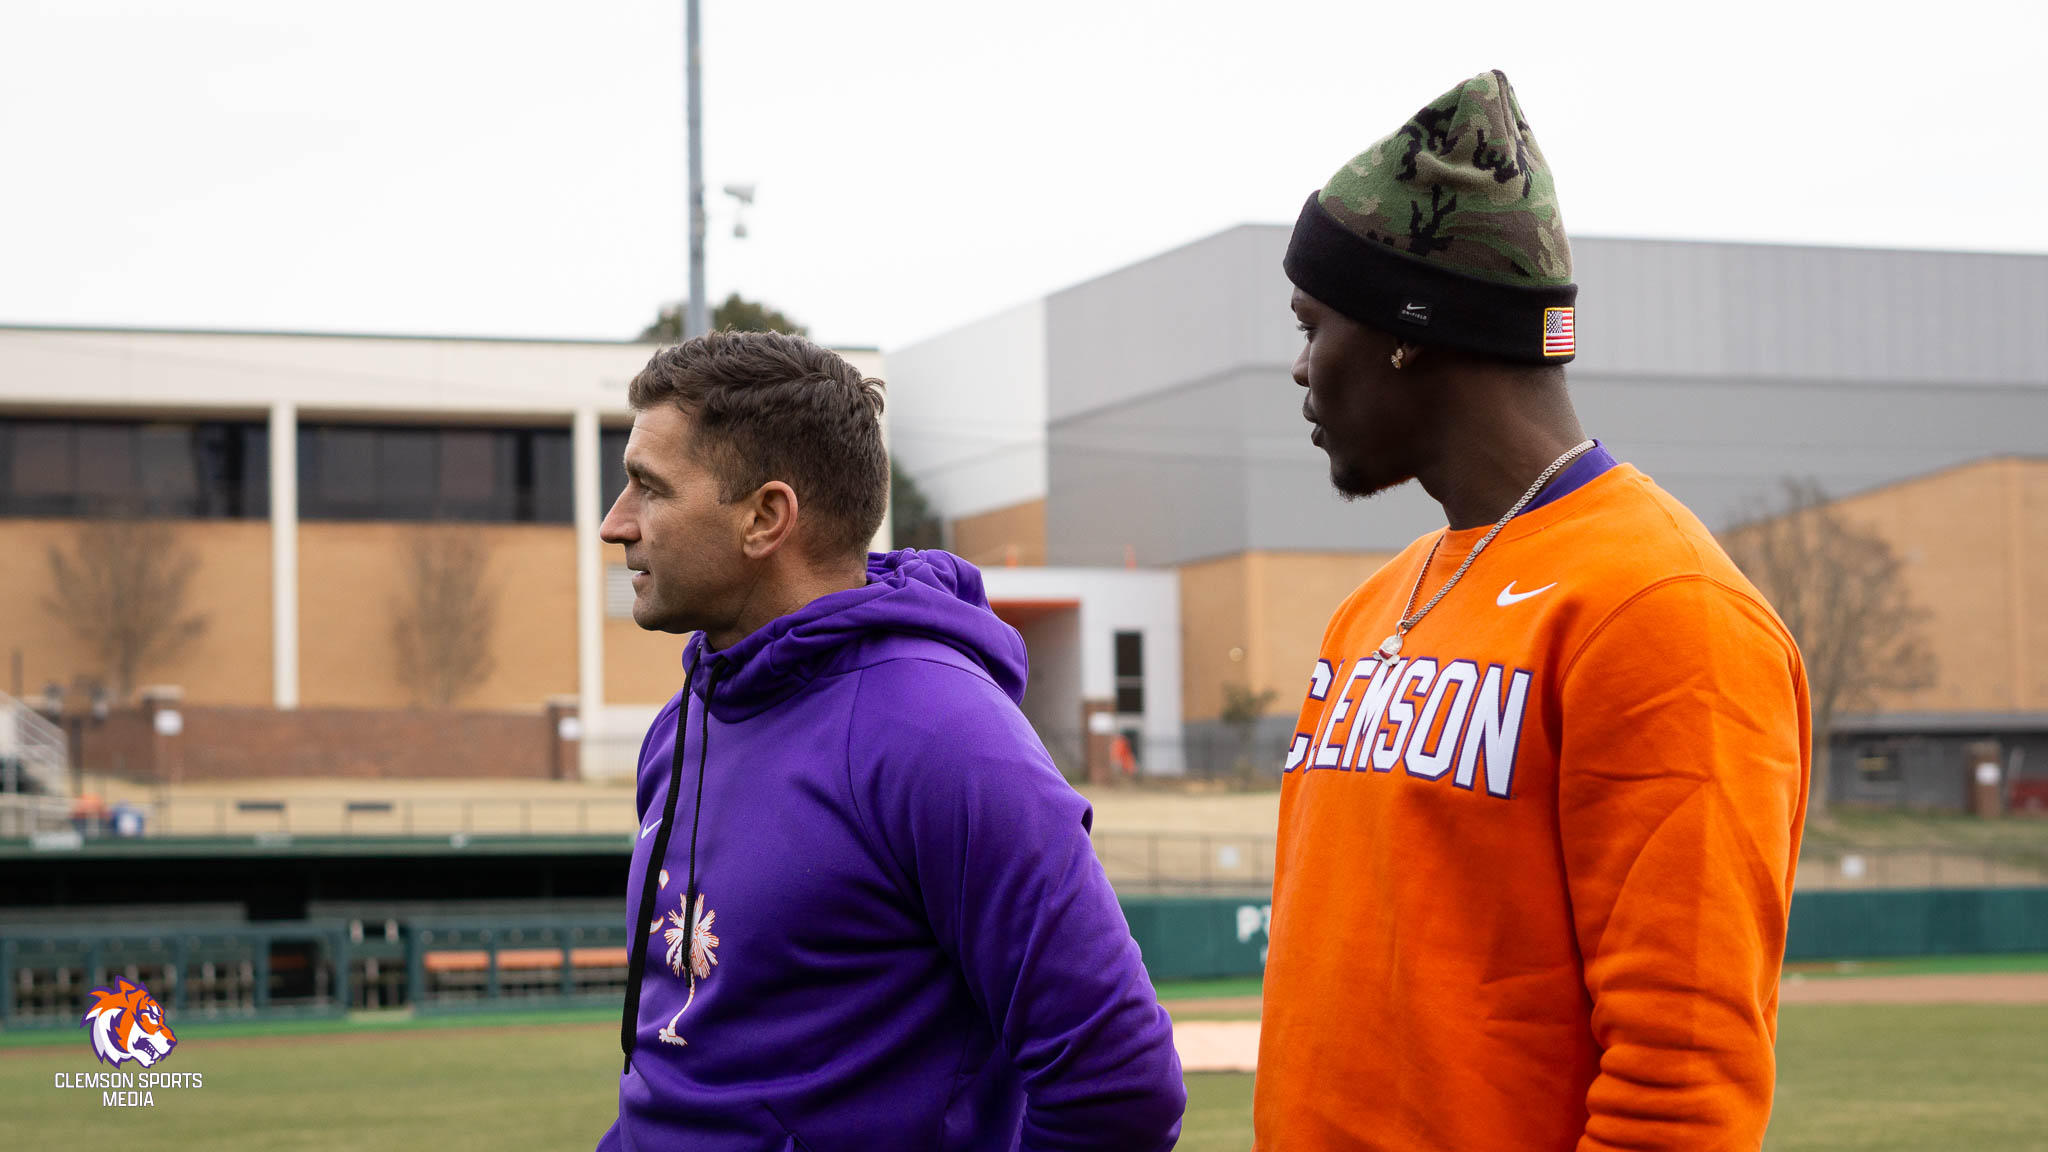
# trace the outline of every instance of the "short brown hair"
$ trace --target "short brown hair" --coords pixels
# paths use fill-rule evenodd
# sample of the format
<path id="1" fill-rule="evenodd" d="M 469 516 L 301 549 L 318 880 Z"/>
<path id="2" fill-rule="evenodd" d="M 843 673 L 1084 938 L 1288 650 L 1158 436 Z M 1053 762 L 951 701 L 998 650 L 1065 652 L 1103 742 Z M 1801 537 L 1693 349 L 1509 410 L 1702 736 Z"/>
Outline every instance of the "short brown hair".
<path id="1" fill-rule="evenodd" d="M 884 518 L 889 488 L 889 464 L 880 429 L 884 384 L 863 376 L 842 357 L 801 337 L 775 332 L 717 331 L 658 351 L 628 386 L 628 400 L 636 411 L 672 402 L 691 419 L 694 429 L 689 451 L 720 480 L 722 501 L 735 501 L 774 479 L 790 484 L 804 511 L 822 515 L 808 524 L 808 551 L 819 557 L 863 554 Z"/>

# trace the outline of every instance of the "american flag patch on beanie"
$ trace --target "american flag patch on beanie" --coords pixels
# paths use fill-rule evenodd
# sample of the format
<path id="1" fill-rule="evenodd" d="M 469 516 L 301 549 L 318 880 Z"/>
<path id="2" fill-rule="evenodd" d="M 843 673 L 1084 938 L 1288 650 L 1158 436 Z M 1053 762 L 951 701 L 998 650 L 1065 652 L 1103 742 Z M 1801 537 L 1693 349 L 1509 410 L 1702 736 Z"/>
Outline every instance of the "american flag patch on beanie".
<path id="1" fill-rule="evenodd" d="M 1543 352 L 1544 356 L 1570 356 L 1575 354 L 1574 311 L 1572 307 L 1545 308 L 1544 319 Z"/>

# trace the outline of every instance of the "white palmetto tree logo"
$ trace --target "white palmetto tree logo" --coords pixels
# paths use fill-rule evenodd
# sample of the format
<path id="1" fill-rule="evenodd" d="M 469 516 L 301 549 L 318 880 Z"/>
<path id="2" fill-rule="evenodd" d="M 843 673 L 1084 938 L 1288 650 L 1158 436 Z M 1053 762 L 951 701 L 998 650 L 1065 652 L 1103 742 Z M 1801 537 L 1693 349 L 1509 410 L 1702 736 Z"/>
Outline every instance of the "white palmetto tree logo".
<path id="1" fill-rule="evenodd" d="M 684 976 L 686 961 L 689 988 L 685 1003 L 657 1035 L 662 1042 L 682 1046 L 688 1043 L 676 1032 L 676 1024 L 693 1002 L 697 981 L 708 977 L 718 961 L 715 951 L 721 939 L 710 931 L 716 920 L 716 912 L 705 910 L 705 895 L 698 893 L 692 916 L 686 917 L 682 908 L 666 914 L 670 925 L 663 934 L 667 949 L 666 960 L 675 975 Z M 649 932 L 661 930 L 661 921 L 657 919 Z"/>

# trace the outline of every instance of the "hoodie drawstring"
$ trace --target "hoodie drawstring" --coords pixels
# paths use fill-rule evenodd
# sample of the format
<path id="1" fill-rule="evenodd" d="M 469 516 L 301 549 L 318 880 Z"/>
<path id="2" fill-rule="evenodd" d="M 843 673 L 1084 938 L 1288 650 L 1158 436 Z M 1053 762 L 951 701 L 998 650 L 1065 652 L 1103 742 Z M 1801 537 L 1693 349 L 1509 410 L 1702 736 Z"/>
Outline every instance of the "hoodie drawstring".
<path id="1" fill-rule="evenodd" d="M 688 874 L 684 907 L 684 915 L 688 921 L 690 957 L 689 962 L 694 963 L 695 933 L 697 929 L 699 892 L 697 886 L 697 843 L 701 822 L 710 719 L 709 708 L 717 686 L 718 667 L 715 662 L 708 674 L 704 704 L 705 714 L 699 741 L 699 757 L 695 806 L 689 845 Z"/>
<path id="2" fill-rule="evenodd" d="M 625 1059 L 622 1074 L 631 1068 L 650 932 L 645 926 L 652 922 L 658 900 L 659 878 L 671 836 L 679 793 L 691 700 L 700 662 L 693 656 L 678 717 L 669 784 L 658 834 L 644 874 L 637 919 L 628 927 L 633 934 L 620 1042 Z M 700 750 L 696 805 L 690 844 L 690 871 L 683 915 L 692 921 L 685 930 L 694 933 L 695 859 L 698 826 L 701 819 L 705 758 L 708 742 L 710 696 L 716 682 L 715 664 L 704 696 L 704 732 L 700 733 Z"/>

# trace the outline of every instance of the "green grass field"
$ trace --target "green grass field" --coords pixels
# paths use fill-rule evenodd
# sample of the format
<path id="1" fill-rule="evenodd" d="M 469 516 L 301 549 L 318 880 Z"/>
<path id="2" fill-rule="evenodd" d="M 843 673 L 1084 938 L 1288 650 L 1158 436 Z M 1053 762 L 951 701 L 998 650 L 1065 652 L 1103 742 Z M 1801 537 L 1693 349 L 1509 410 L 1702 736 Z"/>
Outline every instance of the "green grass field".
<path id="1" fill-rule="evenodd" d="M 581 1017 L 432 1017 L 297 1026 L 180 1027 L 181 1048 L 159 1070 L 203 1073 L 204 1087 L 156 1090 L 152 1108 L 103 1108 L 98 1090 L 53 1088 L 53 1073 L 91 1071 L 94 1063 L 78 1032 L 70 1045 L 47 1035 L 0 1050 L 0 1104 L 10 1147 L 43 1149 L 93 1145 L 140 1152 L 158 1149 L 319 1152 L 432 1146 L 447 1151 L 521 1152 L 591 1147 L 613 1113 L 617 1048 L 610 1018 Z M 2048 1149 L 2048 1006 L 1788 1006 L 1781 1014 L 1779 1097 L 1768 1152 L 1898 1152 L 1935 1148 L 1995 1152 Z M 1192 1152 L 1242 1152 L 1249 1144 L 1252 1076 L 1199 1073 L 1188 1078 L 1190 1105 L 1182 1148 Z"/>
<path id="2" fill-rule="evenodd" d="M 135 1151 L 191 1147 L 232 1152 L 409 1148 L 519 1152 L 591 1147 L 611 1116 L 617 1041 L 608 1013 L 487 1017 L 373 1017 L 279 1025 L 181 1025 L 179 1052 L 159 1070 L 203 1073 L 204 1088 L 158 1088 L 151 1109 L 102 1108 L 98 1090 L 53 1087 L 53 1074 L 95 1070 L 81 1032 L 13 1033 L 0 1048 L 0 1094 L 11 1148 L 66 1148 L 92 1142 Z M 1765 1148 L 1771 1152 L 1883 1152 L 1951 1148 L 1982 1152 L 2048 1149 L 2048 1006 L 1794 1006 L 1780 1014 L 1778 1107 Z M 1240 1152 L 1251 1143 L 1251 1075 L 1188 1075 L 1188 1119 L 1181 1147 L 1190 1152 Z M 1161 987 L 1180 996 L 1238 996 L 1258 989 L 1254 981 Z"/>

